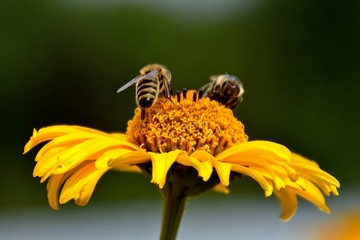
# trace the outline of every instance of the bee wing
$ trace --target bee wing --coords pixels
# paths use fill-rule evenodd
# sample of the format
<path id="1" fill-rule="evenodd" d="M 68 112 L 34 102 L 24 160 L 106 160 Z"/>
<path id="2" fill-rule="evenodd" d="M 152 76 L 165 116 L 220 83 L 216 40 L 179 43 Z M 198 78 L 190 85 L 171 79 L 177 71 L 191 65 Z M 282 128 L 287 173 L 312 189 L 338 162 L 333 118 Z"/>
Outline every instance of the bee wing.
<path id="1" fill-rule="evenodd" d="M 239 82 L 241 83 L 240 79 L 234 75 L 228 75 L 227 73 L 227 79 L 234 81 Z"/>
<path id="2" fill-rule="evenodd" d="M 127 83 L 121 87 L 117 90 L 117 93 L 119 93 L 126 89 L 138 81 L 142 76 L 139 76 L 135 77 L 135 78 L 131 80 Z"/>
<path id="3" fill-rule="evenodd" d="M 226 73 L 227 74 L 219 75 L 214 75 L 210 76 L 210 80 L 213 81 L 215 81 L 219 80 L 220 77 L 224 79 L 222 80 L 230 80 L 234 81 L 241 82 L 239 78 L 234 75 L 230 75 Z"/>
<path id="4" fill-rule="evenodd" d="M 215 81 L 222 75 L 211 75 L 210 78 L 211 81 Z"/>
<path id="5" fill-rule="evenodd" d="M 157 76 L 159 75 L 159 70 L 156 69 L 151 71 L 150 72 L 143 76 L 143 78 L 149 79 L 153 79 Z"/>
<path id="6" fill-rule="evenodd" d="M 172 87 L 170 83 L 168 82 L 170 81 L 165 81 L 163 82 L 165 86 L 165 90 L 164 90 L 165 92 L 163 93 L 165 97 L 166 98 L 171 100 L 171 98 L 170 98 L 172 94 Z"/>
<path id="7" fill-rule="evenodd" d="M 117 93 L 119 93 L 126 89 L 141 79 L 146 78 L 150 79 L 154 79 L 159 73 L 159 71 L 157 70 L 153 70 L 151 71 L 145 75 L 140 75 L 131 80 L 127 83 L 121 87 L 117 90 Z"/>

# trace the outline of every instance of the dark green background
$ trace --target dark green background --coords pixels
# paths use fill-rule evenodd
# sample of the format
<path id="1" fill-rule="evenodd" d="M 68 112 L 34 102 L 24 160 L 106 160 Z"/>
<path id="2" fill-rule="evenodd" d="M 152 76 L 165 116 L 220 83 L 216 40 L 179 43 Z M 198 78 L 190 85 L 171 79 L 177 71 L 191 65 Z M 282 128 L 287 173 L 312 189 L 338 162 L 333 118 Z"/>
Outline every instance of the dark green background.
<path id="1" fill-rule="evenodd" d="M 115 3 L 118 1 L 69 1 L 3 1 L 0 5 L 0 38 L 1 120 L 2 136 L 1 141 L 0 208 L 47 205 L 46 186 L 32 177 L 33 161 L 36 150 L 27 155 L 22 155 L 23 146 L 32 134 L 32 129 L 55 124 L 77 124 L 107 131 L 126 131 L 126 121 L 131 118 L 135 107 L 134 86 L 120 94 L 115 94 L 118 88 L 137 75 L 140 68 L 149 63 L 157 62 L 165 65 L 173 72 L 173 89 L 198 88 L 208 82 L 209 75 L 225 73 L 234 74 L 243 81 L 245 88 L 244 102 L 235 110 L 235 115 L 244 123 L 251 140 L 262 139 L 281 143 L 296 151 L 317 161 L 321 167 L 339 179 L 343 187 L 360 184 L 359 170 L 360 162 L 358 151 L 360 131 L 359 98 L 360 83 L 359 50 L 359 1 L 238 1 L 225 1 L 221 4 L 203 1 L 173 4 L 165 1 L 140 1 L 136 4 Z M 155 186 L 144 176 L 113 172 L 103 176 L 91 201 L 117 201 L 159 196 Z M 234 195 L 254 188 L 260 199 L 263 195 L 256 183 L 247 180 L 231 185 Z"/>

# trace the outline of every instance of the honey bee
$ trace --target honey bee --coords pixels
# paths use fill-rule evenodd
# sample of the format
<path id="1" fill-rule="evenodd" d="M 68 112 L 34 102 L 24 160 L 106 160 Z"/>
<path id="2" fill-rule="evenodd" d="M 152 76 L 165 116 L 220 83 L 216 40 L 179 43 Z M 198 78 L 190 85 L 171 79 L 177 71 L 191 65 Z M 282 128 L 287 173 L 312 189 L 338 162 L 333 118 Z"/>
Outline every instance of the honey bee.
<path id="1" fill-rule="evenodd" d="M 170 100 L 172 92 L 171 83 L 171 74 L 169 70 L 165 66 L 158 64 L 149 64 L 140 69 L 140 75 L 131 80 L 116 91 L 119 93 L 136 83 L 136 87 L 135 96 L 137 106 L 141 109 L 141 119 L 143 120 L 145 117 L 145 109 L 152 107 L 157 101 L 158 97 L 162 96 Z"/>
<path id="2" fill-rule="evenodd" d="M 236 107 L 242 100 L 242 96 L 244 93 L 244 89 L 240 79 L 233 75 L 224 74 L 226 75 L 215 75 L 210 77 L 211 82 L 205 85 L 199 89 L 199 98 L 204 97 L 208 97 L 212 100 L 215 100 L 222 104 L 226 107 L 232 109 Z"/>

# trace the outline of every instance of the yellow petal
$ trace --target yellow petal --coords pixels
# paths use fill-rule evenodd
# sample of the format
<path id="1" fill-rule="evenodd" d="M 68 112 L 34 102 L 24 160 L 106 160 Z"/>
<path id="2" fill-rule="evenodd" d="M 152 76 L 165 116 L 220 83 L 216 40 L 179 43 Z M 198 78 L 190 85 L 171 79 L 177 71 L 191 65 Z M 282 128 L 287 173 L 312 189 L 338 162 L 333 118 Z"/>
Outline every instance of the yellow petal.
<path id="1" fill-rule="evenodd" d="M 42 154 L 39 152 L 41 152 L 43 148 L 42 147 L 36 156 L 35 161 L 38 162 L 46 162 L 47 160 L 48 159 L 54 156 L 59 154 L 65 150 L 67 150 L 69 146 L 65 145 L 66 146 L 61 146 L 53 147 L 47 150 L 46 153 Z M 47 144 L 43 146 L 45 147 Z"/>
<path id="2" fill-rule="evenodd" d="M 287 165 L 291 158 L 291 153 L 285 146 L 275 143 L 268 141 L 251 141 L 249 142 L 243 143 L 232 146 L 216 156 L 216 159 L 222 162 L 224 162 L 251 167 L 252 166 L 263 168 L 270 174 L 276 188 L 279 189 L 285 186 L 284 180 L 291 174 L 291 178 L 296 179 L 297 177 L 295 171 L 290 169 Z"/>
<path id="3" fill-rule="evenodd" d="M 220 162 L 215 159 L 213 159 L 212 162 L 212 164 L 216 171 L 220 181 L 220 183 L 224 185 L 224 186 L 228 186 L 229 184 L 230 176 L 232 165 L 233 164 L 228 163 L 224 163 Z"/>
<path id="4" fill-rule="evenodd" d="M 71 142 L 73 146 L 75 141 L 80 141 L 83 139 L 105 136 L 118 139 L 127 146 L 137 148 L 135 144 L 128 142 L 125 134 L 117 133 L 108 134 L 104 132 L 93 129 L 80 126 L 58 125 L 53 126 L 41 128 L 38 132 L 34 128 L 33 135 L 25 146 L 24 149 L 24 153 L 28 152 L 32 148 L 38 144 L 45 141 L 49 141 L 55 138 L 61 138 L 48 146 L 49 148 L 53 148 L 57 145 L 71 144 Z M 46 152 L 47 148 L 40 151 L 41 152 L 40 156 Z M 67 136 L 63 138 L 59 137 L 65 136 Z"/>
<path id="5" fill-rule="evenodd" d="M 47 141 L 48 141 L 54 138 L 62 135 L 66 133 L 61 127 L 62 126 L 56 126 L 58 127 L 53 126 L 53 127 L 42 128 L 39 132 L 35 129 L 33 130 L 33 134 L 29 141 L 26 144 L 24 148 L 24 154 L 31 150 L 33 147 L 42 142 Z"/>
<path id="6" fill-rule="evenodd" d="M 211 154 L 205 151 L 201 150 L 197 150 L 191 154 L 191 157 L 193 157 L 200 161 L 202 166 L 203 172 L 201 176 L 203 176 L 203 180 L 206 181 L 209 179 L 213 171 L 212 161 L 216 160 L 215 159 Z"/>
<path id="7" fill-rule="evenodd" d="M 117 133 L 110 133 L 110 135 L 116 138 L 126 141 L 128 141 L 128 136 L 126 134 L 122 133 L 121 133 L 115 132 Z"/>
<path id="8" fill-rule="evenodd" d="M 265 196 L 267 197 L 271 195 L 273 190 L 273 189 L 272 185 L 268 183 L 264 177 L 257 171 L 250 168 L 244 167 L 240 165 L 233 164 L 232 166 L 232 170 L 239 173 L 249 176 L 258 182 L 265 192 Z"/>
<path id="9" fill-rule="evenodd" d="M 55 125 L 53 126 L 45 127 L 40 129 L 39 131 L 33 130 L 33 135 L 25 146 L 24 149 L 24 153 L 28 152 L 29 150 L 38 144 L 45 141 L 48 141 L 57 137 L 73 132 L 80 131 L 85 132 L 102 133 L 102 132 L 92 129 L 84 127 L 79 126 L 59 125 Z"/>
<path id="10" fill-rule="evenodd" d="M 159 185 L 159 188 L 163 188 L 165 184 L 166 180 L 167 173 L 169 169 L 175 161 L 177 157 L 181 151 L 180 150 L 176 150 L 166 153 L 155 153 L 149 152 L 151 158 L 153 170 L 152 171 L 152 178 L 151 182 Z"/>
<path id="11" fill-rule="evenodd" d="M 331 192 L 336 196 L 340 195 L 339 194 L 336 186 L 334 186 L 330 185 L 330 189 L 329 192 Z"/>
<path id="12" fill-rule="evenodd" d="M 104 173 L 110 169 L 102 169 L 100 170 L 95 168 L 95 166 L 93 162 L 90 163 L 85 165 L 80 168 L 72 175 L 68 179 L 65 183 L 60 196 L 60 203 L 63 204 L 67 202 L 72 199 L 74 199 L 77 205 L 83 206 L 87 204 L 92 194 L 97 183 Z"/>
<path id="13" fill-rule="evenodd" d="M 54 137 L 53 139 L 48 139 L 51 140 L 51 141 L 42 147 L 38 153 L 36 157 L 38 161 L 42 159 L 44 155 L 46 155 L 48 151 L 56 148 L 63 147 L 71 147 L 90 139 L 99 137 L 99 135 L 97 134 L 92 133 L 76 132 L 71 132 L 73 133 L 68 133 L 61 136 Z"/>
<path id="14" fill-rule="evenodd" d="M 329 184 L 339 188 L 340 184 L 338 180 L 326 172 L 320 169 L 319 165 L 318 164 L 299 155 L 294 153 L 292 153 L 292 160 L 290 164 L 295 169 L 303 174 L 306 174 L 323 182 L 323 181 Z"/>
<path id="15" fill-rule="evenodd" d="M 142 173 L 142 170 L 138 167 L 134 165 L 134 166 L 129 165 L 125 164 L 119 164 L 114 166 L 110 169 L 113 170 L 123 172 L 127 172 Z"/>
<path id="16" fill-rule="evenodd" d="M 58 195 L 59 191 L 65 180 L 66 180 L 70 173 L 64 173 L 66 174 L 52 175 L 49 179 L 49 180 L 47 184 L 47 188 L 48 194 L 47 193 L 49 205 L 55 210 L 59 210 L 59 199 Z"/>
<path id="17" fill-rule="evenodd" d="M 203 178 L 203 181 L 207 181 L 210 177 L 212 173 L 213 169 L 213 167 L 211 163 L 211 158 L 213 158 L 210 154 L 204 151 L 196 151 L 190 156 L 189 157 L 186 153 L 184 154 L 179 154 L 179 155 L 176 161 L 181 164 L 187 166 L 191 166 L 195 168 L 198 172 L 199 176 Z"/>
<path id="18" fill-rule="evenodd" d="M 53 171 L 54 174 L 58 174 L 63 173 L 71 169 L 86 160 L 90 160 L 92 155 L 95 155 L 111 147 L 117 147 L 115 139 L 103 138 L 97 138 L 95 139 L 91 139 L 84 142 L 78 144 L 70 148 L 66 151 L 62 153 L 58 156 L 58 168 Z"/>
<path id="19" fill-rule="evenodd" d="M 44 182 L 53 172 L 56 168 L 60 167 L 58 163 L 58 155 L 67 150 L 67 148 L 64 148 L 64 149 L 57 151 L 52 151 L 56 154 L 53 155 L 49 155 L 48 158 L 45 158 L 40 161 L 38 161 L 34 169 L 33 174 L 34 177 L 39 176 L 37 177 L 42 177 L 40 182 Z"/>
<path id="20" fill-rule="evenodd" d="M 326 213 L 330 213 L 330 209 L 328 207 L 325 202 L 325 199 L 323 195 L 320 191 L 314 184 L 309 181 L 305 179 L 304 180 L 306 183 L 306 190 L 294 190 L 295 193 L 303 198 L 317 206 L 318 208 Z"/>
<path id="21" fill-rule="evenodd" d="M 325 202 L 325 199 L 323 195 L 316 185 L 315 185 L 310 181 L 306 179 L 301 178 L 296 182 L 290 182 L 292 181 L 287 182 L 287 186 L 284 189 L 289 192 L 297 195 L 303 198 L 317 206 L 321 210 L 327 213 L 330 213 L 330 209 L 328 207 Z M 299 187 L 299 182 L 303 182 L 300 184 L 303 186 Z"/>
<path id="22" fill-rule="evenodd" d="M 39 152 L 37 156 L 38 161 L 34 171 L 34 176 L 38 176 L 42 177 L 42 181 L 44 181 L 52 174 L 60 174 L 66 172 L 82 163 L 84 161 L 98 158 L 98 157 L 114 148 L 124 151 L 132 152 L 133 151 L 138 151 L 139 148 L 126 140 L 122 140 L 125 138 L 120 134 L 115 134 L 121 136 L 121 139 L 115 137 L 111 135 L 103 133 L 100 134 L 92 132 L 72 132 L 56 138 L 44 146 Z"/>
<path id="23" fill-rule="evenodd" d="M 45 154 L 46 154 L 48 150 L 58 147 L 63 147 L 65 146 L 69 148 L 73 147 L 88 141 L 92 140 L 95 146 L 96 141 L 97 142 L 107 141 L 107 142 L 114 147 L 130 149 L 136 150 L 140 148 L 124 139 L 116 138 L 111 135 L 99 134 L 79 132 L 73 132 L 60 137 L 55 138 L 50 142 L 45 145 L 38 153 L 37 158 L 41 158 Z M 88 146 L 91 147 L 93 146 Z"/>
<path id="24" fill-rule="evenodd" d="M 81 164 L 83 161 L 90 160 L 92 155 L 99 153 L 101 151 L 106 150 L 110 143 L 110 147 L 113 143 L 112 139 L 105 139 L 102 138 L 98 139 L 91 139 L 73 146 L 70 146 L 61 151 L 59 151 L 53 156 L 46 156 L 49 158 L 45 158 L 38 162 L 34 170 L 34 176 L 38 176 L 43 177 L 42 180 L 43 181 L 52 174 L 60 174 L 64 173 Z"/>
<path id="25" fill-rule="evenodd" d="M 274 192 L 275 194 L 278 198 L 281 204 L 282 210 L 281 219 L 284 221 L 288 221 L 292 218 L 296 211 L 298 203 L 296 194 L 290 191 L 287 190 L 289 189 L 284 189 L 276 190 L 275 188 Z"/>
<path id="26" fill-rule="evenodd" d="M 291 152 L 284 146 L 273 142 L 267 141 L 249 141 L 249 142 L 237 144 L 225 150 L 216 156 L 216 160 L 227 162 L 233 162 L 238 163 L 244 157 L 250 157 L 253 159 L 261 158 L 265 156 L 269 158 L 273 158 L 285 160 L 290 162 L 291 156 Z"/>
<path id="27" fill-rule="evenodd" d="M 102 169 L 100 168 L 114 167 L 117 165 L 132 165 L 150 161 L 151 157 L 149 153 L 143 150 L 133 151 L 134 150 L 122 149 L 115 149 L 113 150 L 109 150 L 97 159 L 95 163 L 97 168 Z"/>
<path id="28" fill-rule="evenodd" d="M 219 192 L 225 194 L 229 194 L 230 192 L 229 188 L 221 184 L 217 184 L 213 189 L 214 191 Z"/>

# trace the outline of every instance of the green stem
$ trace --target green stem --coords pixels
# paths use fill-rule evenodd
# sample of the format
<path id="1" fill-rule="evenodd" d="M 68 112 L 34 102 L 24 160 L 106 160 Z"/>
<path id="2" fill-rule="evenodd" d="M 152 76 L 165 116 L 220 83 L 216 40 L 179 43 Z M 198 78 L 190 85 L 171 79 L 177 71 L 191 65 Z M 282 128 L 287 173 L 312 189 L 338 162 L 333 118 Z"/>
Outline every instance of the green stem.
<path id="1" fill-rule="evenodd" d="M 160 240 L 175 240 L 177 235 L 181 220 L 186 206 L 187 198 L 184 194 L 184 188 L 180 185 L 173 183 L 168 182 L 161 191 L 162 191 L 164 204 L 163 210 L 163 214 L 161 231 Z"/>

